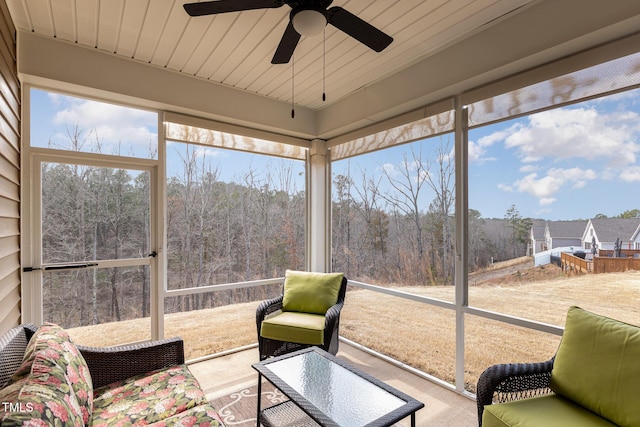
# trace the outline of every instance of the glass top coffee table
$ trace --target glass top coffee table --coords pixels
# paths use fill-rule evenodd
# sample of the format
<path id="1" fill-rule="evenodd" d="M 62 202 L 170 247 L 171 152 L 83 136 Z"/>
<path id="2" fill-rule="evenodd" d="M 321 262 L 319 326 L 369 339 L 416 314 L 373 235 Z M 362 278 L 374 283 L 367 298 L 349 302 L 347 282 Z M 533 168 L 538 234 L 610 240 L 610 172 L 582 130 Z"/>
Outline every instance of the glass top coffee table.
<path id="1" fill-rule="evenodd" d="M 352 366 L 315 346 L 254 364 L 253 368 L 258 371 L 258 397 L 261 392 L 262 376 L 285 394 L 291 400 L 261 410 L 260 398 L 257 405 L 258 425 L 273 426 L 291 425 L 299 426 L 308 425 L 356 427 L 365 426 L 389 426 L 406 417 L 411 416 L 411 425 L 415 427 L 415 414 L 424 404 Z"/>

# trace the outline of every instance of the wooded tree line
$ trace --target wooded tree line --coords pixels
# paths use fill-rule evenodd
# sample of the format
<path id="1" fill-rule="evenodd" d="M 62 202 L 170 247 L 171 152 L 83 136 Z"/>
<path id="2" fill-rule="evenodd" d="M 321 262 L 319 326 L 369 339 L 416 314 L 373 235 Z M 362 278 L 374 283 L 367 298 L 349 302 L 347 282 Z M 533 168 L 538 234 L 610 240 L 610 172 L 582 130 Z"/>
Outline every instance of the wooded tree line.
<path id="1" fill-rule="evenodd" d="M 388 284 L 412 286 L 453 285 L 455 262 L 455 219 L 454 166 L 448 143 L 444 140 L 431 159 L 418 149 L 412 149 L 405 154 L 400 168 L 391 173 L 385 168 L 381 176 L 361 171 L 359 175 L 341 174 L 334 177 L 333 190 L 333 271 L 344 271 L 350 278 L 382 285 Z M 521 217 L 515 206 L 511 206 L 503 219 L 483 219 L 479 210 L 469 209 L 469 266 L 470 272 L 494 262 L 525 255 L 532 221 Z M 425 191 L 429 193 L 431 200 L 426 210 L 423 201 Z"/>
<path id="2" fill-rule="evenodd" d="M 286 269 L 304 269 L 305 243 L 305 193 L 297 187 L 292 163 L 276 162 L 261 170 L 250 166 L 240 169 L 235 179 L 225 182 L 221 179 L 220 166 L 214 166 L 194 147 L 187 147 L 180 157 L 181 167 L 167 182 L 167 282 L 170 290 L 283 276 Z M 428 159 L 419 152 L 407 153 L 405 165 L 414 164 L 394 176 L 335 176 L 333 184 L 333 268 L 354 279 L 369 280 L 377 284 L 428 285 L 453 283 L 455 226 L 453 212 L 453 165 L 447 161 L 445 146 L 437 159 Z M 43 211 L 43 259 L 45 263 L 69 262 L 147 257 L 155 248 L 150 248 L 150 179 L 148 173 L 116 169 L 53 163 L 42 166 Z M 96 268 L 45 272 L 44 297 L 45 319 L 70 327 L 149 316 L 150 302 L 150 276 L 148 266 L 124 268 Z M 470 211 L 471 270 L 487 264 L 492 257 L 497 260 L 524 255 L 524 246 L 514 238 L 514 221 L 481 219 L 479 212 Z M 280 290 L 278 286 L 267 289 L 246 289 L 167 298 L 164 303 L 166 313 L 205 308 L 269 297 Z M 436 195 L 426 210 L 417 199 L 427 187 Z M 381 180 L 386 180 L 389 192 L 380 191 Z"/>
<path id="3" fill-rule="evenodd" d="M 196 148 L 188 147 L 181 158 L 183 175 L 171 177 L 167 185 L 167 213 L 168 289 L 176 289 L 285 276 L 285 269 L 303 269 L 305 246 L 305 193 L 296 187 L 293 165 L 283 162 L 260 170 L 250 167 L 240 173 L 233 182 L 220 181 L 220 168 L 211 166 Z M 180 297 L 168 311 L 180 311 L 220 305 L 218 293 Z M 257 289 L 236 290 L 236 297 L 255 301 Z"/>
<path id="4" fill-rule="evenodd" d="M 296 188 L 292 167 L 284 163 L 262 170 L 249 168 L 230 183 L 219 180 L 219 171 L 193 148 L 180 157 L 181 172 L 167 181 L 167 280 L 169 290 L 283 276 L 286 268 L 303 269 L 305 245 L 305 193 Z M 155 248 L 149 247 L 150 207 L 149 174 L 117 169 L 50 163 L 42 169 L 43 215 L 43 262 L 58 263 L 147 257 Z M 44 301 L 45 319 L 70 327 L 149 316 L 149 267 L 142 266 L 125 268 L 101 268 L 48 271 L 44 273 Z M 165 302 L 165 313 L 178 312 L 266 298 L 274 295 L 274 286 L 260 289 L 244 289 L 168 298 Z"/>

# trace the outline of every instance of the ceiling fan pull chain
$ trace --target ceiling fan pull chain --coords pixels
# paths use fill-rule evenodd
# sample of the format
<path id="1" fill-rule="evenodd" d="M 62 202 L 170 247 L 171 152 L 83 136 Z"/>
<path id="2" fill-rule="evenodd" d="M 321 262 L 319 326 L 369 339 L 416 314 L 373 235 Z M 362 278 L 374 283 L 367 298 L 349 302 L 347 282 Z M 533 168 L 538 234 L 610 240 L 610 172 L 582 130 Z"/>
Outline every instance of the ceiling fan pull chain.
<path id="1" fill-rule="evenodd" d="M 295 92 L 295 86 L 294 82 L 295 70 L 294 64 L 295 64 L 294 56 L 293 54 L 291 59 L 292 67 L 291 65 L 292 73 L 292 80 L 291 78 L 292 84 L 291 107 L 292 107 L 291 112 L 291 119 L 295 118 L 294 102 Z"/>
<path id="2" fill-rule="evenodd" d="M 325 102 L 326 100 L 326 48 L 326 25 L 323 31 L 323 86 L 322 101 Z"/>

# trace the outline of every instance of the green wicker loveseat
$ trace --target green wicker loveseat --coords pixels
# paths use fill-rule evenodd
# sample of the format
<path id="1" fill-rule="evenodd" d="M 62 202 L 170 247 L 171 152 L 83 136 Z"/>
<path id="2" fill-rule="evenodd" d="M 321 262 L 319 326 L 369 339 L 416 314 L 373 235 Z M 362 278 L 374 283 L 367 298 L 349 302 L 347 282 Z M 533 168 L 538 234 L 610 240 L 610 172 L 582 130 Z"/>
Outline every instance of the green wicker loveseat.
<path id="1" fill-rule="evenodd" d="M 17 426 L 93 426 L 98 427 L 152 425 L 159 427 L 190 425 L 223 426 L 217 412 L 207 401 L 201 388 L 184 363 L 184 351 L 182 339 L 176 338 L 135 345 L 107 348 L 95 348 L 76 346 L 62 328 L 53 324 L 45 324 L 38 329 L 33 325 L 22 325 L 8 331 L 0 339 L 0 421 L 2 427 Z"/>
<path id="2" fill-rule="evenodd" d="M 635 326 L 589 312 L 578 307 L 571 307 L 568 312 L 562 340 L 555 356 L 546 362 L 493 365 L 482 373 L 477 384 L 477 400 L 479 425 L 483 427 L 504 427 L 508 426 L 529 427 L 584 427 L 615 426 L 640 427 L 640 327 Z"/>

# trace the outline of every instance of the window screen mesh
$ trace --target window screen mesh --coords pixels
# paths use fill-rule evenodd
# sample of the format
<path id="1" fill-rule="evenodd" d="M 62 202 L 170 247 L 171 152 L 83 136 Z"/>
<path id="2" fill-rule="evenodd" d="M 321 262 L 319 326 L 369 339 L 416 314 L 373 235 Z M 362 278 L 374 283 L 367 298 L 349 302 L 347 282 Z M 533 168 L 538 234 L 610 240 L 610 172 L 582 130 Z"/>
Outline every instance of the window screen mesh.
<path id="1" fill-rule="evenodd" d="M 632 55 L 627 56 L 537 83 L 515 90 L 469 104 L 469 127 L 474 127 L 538 111 L 571 103 L 640 85 L 640 52 Z"/>
<path id="2" fill-rule="evenodd" d="M 202 144 L 216 147 L 232 149 L 300 160 L 305 160 L 307 149 L 299 146 L 268 140 L 226 132 L 190 125 L 171 122 L 167 121 L 165 124 L 165 137 L 170 140 Z"/>
<path id="3" fill-rule="evenodd" d="M 331 160 L 337 160 L 377 150 L 396 145 L 411 142 L 420 139 L 441 134 L 452 131 L 454 127 L 455 119 L 454 110 L 449 110 L 443 112 L 437 113 L 425 118 L 355 139 L 336 146 L 331 149 Z"/>

